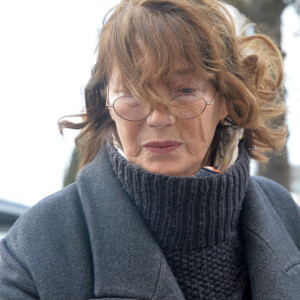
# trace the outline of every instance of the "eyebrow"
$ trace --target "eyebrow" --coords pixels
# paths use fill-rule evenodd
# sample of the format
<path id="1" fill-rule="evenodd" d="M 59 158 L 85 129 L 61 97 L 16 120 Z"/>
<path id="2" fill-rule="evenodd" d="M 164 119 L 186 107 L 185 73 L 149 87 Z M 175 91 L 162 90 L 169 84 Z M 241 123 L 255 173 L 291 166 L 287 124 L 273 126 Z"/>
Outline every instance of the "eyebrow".
<path id="1" fill-rule="evenodd" d="M 111 92 L 115 94 L 121 93 L 125 91 L 120 88 L 116 88 L 114 89 L 110 89 Z"/>
<path id="2" fill-rule="evenodd" d="M 170 83 L 175 80 L 176 81 L 179 79 L 175 77 L 177 77 L 190 76 L 191 78 L 193 77 L 192 73 L 192 69 L 190 68 L 179 68 L 175 70 L 172 76 L 174 78 L 172 78 Z M 122 87 L 117 87 L 109 90 L 114 94 L 120 94 L 126 92 Z"/>
<path id="3" fill-rule="evenodd" d="M 177 69 L 174 73 L 174 75 L 180 75 L 178 76 L 188 75 L 192 73 L 191 69 L 190 69 L 184 68 L 186 69 Z"/>

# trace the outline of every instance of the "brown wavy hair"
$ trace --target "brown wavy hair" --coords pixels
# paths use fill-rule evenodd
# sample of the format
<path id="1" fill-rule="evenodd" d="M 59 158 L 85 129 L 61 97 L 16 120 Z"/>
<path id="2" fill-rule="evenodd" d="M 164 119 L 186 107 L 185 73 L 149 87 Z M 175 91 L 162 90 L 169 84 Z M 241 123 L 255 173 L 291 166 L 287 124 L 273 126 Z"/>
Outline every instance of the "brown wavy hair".
<path id="1" fill-rule="evenodd" d="M 237 36 L 234 22 L 226 7 L 220 1 L 212 0 L 124 0 L 109 12 L 104 21 L 97 48 L 97 61 L 92 71 L 91 77 L 85 89 L 85 108 L 81 116 L 82 122 L 74 123 L 62 118 L 59 123 L 60 129 L 69 128 L 81 130 L 75 140 L 77 145 L 81 150 L 81 167 L 93 159 L 106 140 L 111 138 L 113 133 L 118 140 L 116 128 L 106 107 L 106 93 L 113 66 L 117 66 L 120 73 L 122 87 L 138 98 L 148 102 L 153 106 L 170 106 L 168 102 L 160 98 L 151 87 L 155 81 L 167 83 L 174 73 L 179 64 L 196 75 L 200 74 L 215 83 L 219 94 L 225 98 L 230 119 L 238 126 L 244 129 L 244 142 L 250 156 L 259 161 L 267 161 L 269 152 L 280 151 L 285 143 L 287 128 L 284 120 L 285 108 L 282 93 L 283 68 L 281 54 L 274 42 L 268 37 L 262 34 Z M 221 124 L 217 129 L 212 145 L 217 145 L 222 128 Z M 141 42 L 146 50 L 140 49 Z"/>

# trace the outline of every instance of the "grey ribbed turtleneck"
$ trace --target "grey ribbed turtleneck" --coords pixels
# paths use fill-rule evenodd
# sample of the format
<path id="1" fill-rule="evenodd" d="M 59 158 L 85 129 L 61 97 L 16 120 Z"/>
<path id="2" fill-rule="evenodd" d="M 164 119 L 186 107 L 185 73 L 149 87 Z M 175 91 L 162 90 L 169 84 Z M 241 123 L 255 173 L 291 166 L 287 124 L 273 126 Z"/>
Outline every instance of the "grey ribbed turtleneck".
<path id="1" fill-rule="evenodd" d="M 233 167 L 222 173 L 204 177 L 172 177 L 150 173 L 132 164 L 120 155 L 114 146 L 109 146 L 108 151 L 111 161 L 119 179 L 144 218 L 155 238 L 163 251 L 174 274 L 187 300 L 188 299 L 250 299 L 250 294 L 247 282 L 247 273 L 242 244 L 240 237 L 238 222 L 242 203 L 248 182 L 249 176 L 249 160 L 245 149 L 241 147 L 240 154 Z"/>

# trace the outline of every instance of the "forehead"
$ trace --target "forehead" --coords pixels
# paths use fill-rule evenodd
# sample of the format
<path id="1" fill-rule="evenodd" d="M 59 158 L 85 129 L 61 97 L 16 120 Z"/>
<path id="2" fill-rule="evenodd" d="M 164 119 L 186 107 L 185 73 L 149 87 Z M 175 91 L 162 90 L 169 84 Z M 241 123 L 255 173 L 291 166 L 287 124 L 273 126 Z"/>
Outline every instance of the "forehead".
<path id="1" fill-rule="evenodd" d="M 200 74 L 196 74 L 193 69 L 182 67 L 184 66 L 179 65 L 175 68 L 174 72 L 168 74 L 167 76 L 159 78 L 155 81 L 153 79 L 152 83 L 153 85 L 160 84 L 167 85 L 171 85 L 178 82 L 188 82 L 197 80 L 198 81 L 206 81 L 204 75 Z M 122 84 L 122 79 L 123 77 L 119 67 L 116 65 L 114 65 L 111 70 L 112 70 L 110 75 L 109 86 L 112 87 L 120 87 L 124 84 Z M 144 67 L 147 68 L 147 66 Z"/>
<path id="2" fill-rule="evenodd" d="M 108 20 L 101 33 L 101 39 L 99 45 L 99 68 L 104 75 L 106 83 L 122 88 L 136 95 L 151 93 L 154 85 L 161 84 L 167 86 L 179 81 L 188 81 L 199 77 L 214 81 L 217 76 L 211 62 L 213 51 L 209 51 L 211 45 L 208 33 L 202 25 L 206 24 L 204 15 L 195 22 L 190 22 L 189 17 L 195 17 L 195 10 L 191 10 L 188 17 L 186 10 L 177 7 L 178 0 L 162 6 L 158 4 L 166 1 L 142 1 L 136 0 L 134 5 L 121 5 Z M 211 28 L 206 27 L 207 31 L 211 32 Z M 174 6 L 172 10 L 169 5 Z"/>
<path id="3" fill-rule="evenodd" d="M 133 33 L 133 37 L 130 42 L 126 43 L 126 46 L 120 47 L 113 47 L 110 60 L 110 69 L 108 77 L 114 81 L 121 80 L 124 84 L 123 79 L 139 83 L 144 82 L 151 82 L 152 84 L 156 82 L 162 82 L 166 84 L 173 81 L 178 78 L 186 78 L 186 79 L 204 74 L 207 75 L 207 71 L 193 60 L 187 57 L 186 53 L 193 52 L 185 46 L 184 48 L 181 44 L 188 44 L 181 41 L 177 41 L 179 45 L 175 45 L 170 39 L 163 41 L 153 41 L 152 45 L 143 35 L 143 37 L 138 33 Z M 128 49 L 123 53 L 119 52 L 120 49 Z"/>

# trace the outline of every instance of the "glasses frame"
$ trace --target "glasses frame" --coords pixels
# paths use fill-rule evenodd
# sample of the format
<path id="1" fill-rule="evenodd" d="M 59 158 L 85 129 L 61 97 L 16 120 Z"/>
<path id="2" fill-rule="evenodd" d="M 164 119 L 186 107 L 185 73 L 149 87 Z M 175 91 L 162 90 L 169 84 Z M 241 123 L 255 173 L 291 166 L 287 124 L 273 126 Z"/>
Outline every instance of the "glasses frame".
<path id="1" fill-rule="evenodd" d="M 114 104 L 117 100 L 127 96 L 120 96 L 116 98 L 111 105 L 106 102 L 106 107 L 111 108 L 113 108 L 115 113 L 121 118 L 127 121 L 134 122 L 138 122 L 147 119 L 149 115 L 153 112 L 153 109 L 151 107 L 149 114 L 145 117 L 141 119 L 137 120 L 130 120 L 125 118 L 118 114 L 116 110 L 115 109 Z M 205 110 L 207 106 L 212 105 L 214 104 L 216 93 L 217 95 L 218 88 L 216 88 L 215 92 L 210 102 L 206 101 L 203 97 L 199 96 L 196 97 L 198 97 L 204 101 L 205 105 L 205 106 L 201 113 L 193 117 L 189 118 L 179 118 L 177 119 L 186 120 L 190 120 L 202 115 Z M 177 96 L 172 98 L 169 100 L 173 100 L 179 96 Z M 108 97 L 107 98 L 108 100 Z"/>

